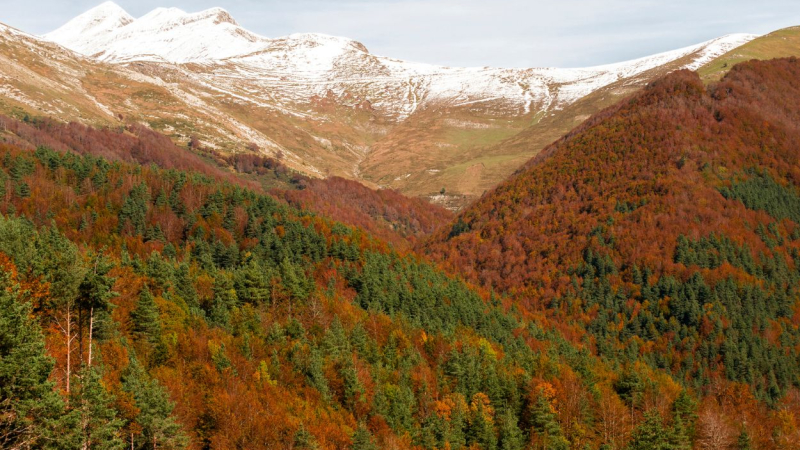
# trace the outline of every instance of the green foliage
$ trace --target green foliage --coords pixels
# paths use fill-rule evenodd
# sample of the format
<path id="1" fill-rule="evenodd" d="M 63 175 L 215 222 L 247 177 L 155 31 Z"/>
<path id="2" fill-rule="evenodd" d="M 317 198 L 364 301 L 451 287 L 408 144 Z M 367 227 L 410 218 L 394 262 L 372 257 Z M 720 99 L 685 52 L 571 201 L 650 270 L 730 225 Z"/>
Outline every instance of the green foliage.
<path id="1" fill-rule="evenodd" d="M 148 211 L 150 200 L 150 195 L 149 190 L 146 184 L 142 183 L 132 188 L 125 200 L 119 213 L 119 231 L 121 232 L 128 223 L 130 225 L 134 234 L 144 235 L 146 228 L 146 216 Z"/>
<path id="2" fill-rule="evenodd" d="M 50 448 L 59 431 L 64 406 L 61 397 L 55 392 L 53 383 L 49 379 L 54 364 L 52 359 L 46 355 L 44 339 L 38 324 L 31 317 L 31 306 L 19 298 L 19 289 L 10 278 L 10 273 L 0 273 L 0 448 Z"/>
<path id="3" fill-rule="evenodd" d="M 464 233 L 469 231 L 469 225 L 465 222 L 464 222 L 462 217 L 459 217 L 452 227 L 452 228 L 448 236 L 449 240 L 450 239 L 454 238 Z"/>
<path id="4" fill-rule="evenodd" d="M 119 436 L 123 421 L 117 417 L 117 413 L 113 406 L 114 398 L 105 388 L 102 383 L 99 371 L 96 367 L 82 369 L 75 387 L 71 393 L 70 404 L 70 413 L 76 420 L 75 435 L 70 437 L 69 433 L 62 434 L 62 439 L 69 438 L 76 448 L 87 448 L 103 450 L 123 450 L 124 444 Z M 71 418 L 66 415 L 62 420 Z"/>
<path id="5" fill-rule="evenodd" d="M 294 448 L 302 450 L 314 450 L 319 448 L 316 440 L 312 434 L 308 432 L 308 430 L 302 425 L 297 431 L 294 436 Z"/>
<path id="6" fill-rule="evenodd" d="M 351 450 L 378 450 L 378 447 L 375 442 L 373 437 L 367 428 L 363 424 L 359 424 L 359 425 L 352 437 L 352 443 Z"/>
<path id="7" fill-rule="evenodd" d="M 133 327 L 133 334 L 139 339 L 145 340 L 151 343 L 156 343 L 160 339 L 161 327 L 158 309 L 154 297 L 147 286 L 144 286 L 139 295 L 139 299 L 135 308 L 131 313 L 131 319 Z"/>
<path id="8" fill-rule="evenodd" d="M 110 260 L 102 255 L 90 255 L 92 262 L 78 288 L 77 305 L 84 311 L 88 312 L 93 321 L 92 327 L 100 332 L 95 333 L 95 338 L 103 338 L 108 336 L 111 323 L 109 313 L 112 308 L 111 299 L 119 294 L 112 290 L 116 279 L 108 275 L 113 266 Z"/>
<path id="9" fill-rule="evenodd" d="M 688 279 L 681 281 L 667 274 L 654 281 L 649 269 L 642 270 L 636 267 L 627 275 L 636 287 L 635 304 L 627 301 L 631 296 L 625 287 L 612 287 L 611 276 L 620 272 L 612 260 L 601 252 L 586 250 L 584 263 L 574 271 L 574 293 L 557 299 L 557 303 L 577 306 L 576 299 L 583 299 L 580 308 L 598 307 L 598 314 L 587 327 L 599 341 L 598 350 L 607 358 L 630 363 L 639 359 L 636 340 L 659 342 L 669 338 L 670 353 L 646 355 L 645 361 L 659 369 L 673 368 L 683 378 L 689 378 L 697 388 L 707 381 L 704 377 L 719 359 L 723 361 L 726 375 L 729 379 L 753 385 L 760 397 L 772 404 L 793 382 L 789 374 L 800 369 L 796 350 L 789 348 L 782 350 L 766 339 L 762 333 L 773 321 L 790 320 L 792 315 L 791 298 L 797 292 L 800 273 L 779 253 L 763 254 L 757 259 L 753 258 L 749 246 L 736 244 L 724 234 L 712 234 L 696 240 L 679 237 L 675 253 L 675 261 L 694 269 Z M 706 281 L 699 268 L 714 269 L 723 263 L 727 263 L 759 279 L 757 284 L 741 283 L 731 279 L 724 279 L 713 284 Z M 617 383 L 617 392 L 628 402 L 636 404 L 636 395 L 644 388 L 632 373 L 623 375 Z M 789 342 L 800 342 L 800 332 L 793 328 L 784 328 L 781 346 Z M 682 417 L 689 428 L 696 417 Z M 634 314 L 634 305 L 642 308 Z"/>
<path id="10" fill-rule="evenodd" d="M 726 236 L 719 234 L 712 234 L 694 241 L 683 236 L 679 236 L 675 254 L 675 262 L 689 266 L 696 265 L 702 268 L 712 269 L 717 268 L 724 263 L 728 263 L 735 267 L 744 269 L 751 274 L 756 274 L 756 263 L 749 248 L 745 245 L 739 246 Z"/>
<path id="11" fill-rule="evenodd" d="M 745 206 L 751 209 L 765 211 L 777 220 L 787 218 L 800 225 L 800 197 L 793 186 L 784 186 L 775 181 L 768 172 L 751 169 L 746 172 L 748 176 L 746 180 L 734 183 L 729 187 L 723 188 L 720 191 L 725 198 L 739 200 L 743 202 Z"/>
<path id="12" fill-rule="evenodd" d="M 672 450 L 673 448 L 671 443 L 668 429 L 664 426 L 661 416 L 656 410 L 646 412 L 644 420 L 632 433 L 630 441 L 626 450 Z"/>
<path id="13" fill-rule="evenodd" d="M 170 449 L 174 450 L 186 448 L 189 441 L 172 415 L 174 405 L 169 399 L 166 391 L 160 386 L 156 380 L 150 378 L 135 358 L 132 358 L 122 381 L 123 390 L 132 396 L 138 413 L 134 420 L 141 432 L 134 440 L 134 449 L 141 450 Z"/>
<path id="14" fill-rule="evenodd" d="M 556 450 L 567 450 L 569 447 L 569 442 L 565 439 L 552 406 L 544 394 L 540 392 L 535 403 L 531 407 L 531 422 L 535 435 L 542 443 L 545 448 Z"/>
<path id="15" fill-rule="evenodd" d="M 518 425 L 518 418 L 510 408 L 506 408 L 500 419 L 499 428 L 499 441 L 500 443 L 498 447 L 501 450 L 520 450 L 524 448 L 525 444 L 524 436 Z"/>
<path id="16" fill-rule="evenodd" d="M 743 428 L 739 435 L 737 439 L 736 448 L 738 450 L 753 450 L 753 447 L 751 439 L 746 429 Z"/>

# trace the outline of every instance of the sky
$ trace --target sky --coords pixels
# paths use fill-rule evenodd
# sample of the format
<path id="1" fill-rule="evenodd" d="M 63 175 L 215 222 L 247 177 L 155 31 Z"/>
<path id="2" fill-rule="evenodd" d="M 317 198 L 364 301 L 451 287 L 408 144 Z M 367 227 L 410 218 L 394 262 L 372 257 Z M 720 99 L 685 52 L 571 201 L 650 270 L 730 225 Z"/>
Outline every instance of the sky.
<path id="1" fill-rule="evenodd" d="M 727 34 L 740 32 L 762 34 L 789 26 L 800 25 L 800 5 L 794 0 L 486 0 L 115 0 L 134 17 L 140 17 L 156 7 L 177 7 L 191 13 L 215 6 L 223 7 L 246 29 L 268 37 L 276 37 L 298 32 L 316 32 L 352 38 L 366 45 L 372 53 L 412 61 L 455 66 L 535 67 L 584 67 L 627 60 L 691 45 Z M 33 34 L 42 34 L 55 29 L 75 16 L 99 4 L 102 0 L 0 0 L 0 21 Z"/>

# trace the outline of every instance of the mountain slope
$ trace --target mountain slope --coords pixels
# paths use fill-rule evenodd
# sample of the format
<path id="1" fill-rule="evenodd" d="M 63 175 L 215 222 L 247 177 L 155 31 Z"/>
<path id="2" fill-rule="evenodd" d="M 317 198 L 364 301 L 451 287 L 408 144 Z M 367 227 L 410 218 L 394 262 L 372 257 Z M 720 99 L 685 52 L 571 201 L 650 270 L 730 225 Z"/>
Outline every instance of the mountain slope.
<path id="1" fill-rule="evenodd" d="M 105 158 L 110 161 L 147 165 L 154 164 L 164 169 L 188 170 L 259 192 L 268 192 L 306 210 L 316 212 L 349 225 L 358 227 L 402 250 L 408 249 L 418 238 L 429 234 L 436 228 L 450 219 L 451 212 L 419 199 L 411 199 L 393 191 L 375 191 L 357 183 L 335 178 L 321 180 L 308 178 L 291 170 L 276 160 L 250 154 L 222 155 L 205 148 L 189 149 L 177 147 L 169 138 L 138 124 L 112 130 L 94 129 L 77 123 L 63 124 L 53 120 L 31 120 L 25 123 L 0 115 L 0 141 L 31 151 L 43 147 L 63 152 L 71 152 Z"/>
<path id="2" fill-rule="evenodd" d="M 79 87 L 30 100 L 27 93 L 44 87 L 6 81 L 7 113 L 17 106 L 29 114 L 45 112 L 65 119 L 106 126 L 140 122 L 169 135 L 183 145 L 194 135 L 206 146 L 225 152 L 257 151 L 271 156 L 282 155 L 286 164 L 312 176 L 336 175 L 360 181 L 372 187 L 390 187 L 411 195 L 428 197 L 459 207 L 507 176 L 542 147 L 509 146 L 506 153 L 493 147 L 536 123 L 554 138 L 570 127 L 548 129 L 550 122 L 573 124 L 585 115 L 566 111 L 588 94 L 617 85 L 629 87 L 666 70 L 697 66 L 753 38 L 749 35 L 728 36 L 686 48 L 632 61 L 585 69 L 549 69 L 453 68 L 407 62 L 370 54 L 363 45 L 349 39 L 313 34 L 298 34 L 274 39 L 258 36 L 238 26 L 231 16 L 219 8 L 191 14 L 175 9 L 159 9 L 132 21 L 122 9 L 106 2 L 46 36 L 93 59 L 73 55 L 74 63 L 41 61 L 56 78 L 74 66 L 73 79 L 81 80 Z M 50 43 L 16 32 L 6 38 L 9 52 L 17 52 L 0 71 L 13 80 L 16 72 L 34 70 L 31 49 L 50 48 Z M 82 103 L 81 113 L 59 107 L 59 102 Z M 592 114 L 599 106 L 589 101 L 582 109 Z"/>
<path id="3" fill-rule="evenodd" d="M 98 130 L 34 121 L 33 126 L 1 119 L 0 162 L 0 352 L 0 441 L 4 447 L 89 448 L 100 442 L 107 446 L 145 448 L 505 449 L 635 449 L 707 447 L 709 442 L 768 450 L 794 449 L 800 441 L 797 306 L 800 198 L 796 189 L 800 63 L 791 60 L 741 65 L 708 92 L 696 75 L 681 71 L 655 83 L 643 93 L 595 117 L 548 151 L 486 203 L 488 223 L 465 215 L 451 230 L 451 242 L 487 244 L 491 257 L 515 255 L 520 246 L 552 241 L 517 260 L 563 258 L 553 276 L 536 273 L 520 282 L 525 295 L 506 297 L 446 274 L 422 256 L 401 254 L 363 231 L 285 205 L 234 182 L 221 182 L 212 174 L 137 165 L 95 157 L 94 151 L 119 156 L 135 138 L 121 130 Z M 247 173 L 256 172 L 252 154 L 233 162 Z M 151 155 L 154 148 L 133 145 L 128 152 L 133 158 Z M 543 225 L 542 233 L 524 234 L 531 220 Z M 510 270 L 501 282 L 516 283 L 520 273 Z M 352 195 L 350 182 L 333 179 Z M 164 144 L 168 158 L 182 155 Z M 63 148 L 70 141 L 84 156 Z M 354 201 L 346 196 L 334 208 Z"/>
<path id="4" fill-rule="evenodd" d="M 717 81 L 737 63 L 754 59 L 762 60 L 776 58 L 795 56 L 800 56 L 800 27 L 790 27 L 773 32 L 755 39 L 726 53 L 701 67 L 698 71 L 705 82 Z"/>
<path id="5" fill-rule="evenodd" d="M 527 69 L 453 68 L 407 62 L 370 54 L 362 44 L 349 39 L 316 34 L 298 34 L 272 39 L 259 36 L 244 29 L 222 8 L 214 8 L 196 13 L 187 13 L 176 8 L 157 8 L 139 19 L 127 20 L 127 13 L 112 4 L 106 3 L 85 13 L 44 37 L 85 55 L 91 55 L 102 61 L 115 63 L 158 62 L 205 65 L 216 79 L 215 84 L 226 81 L 252 84 L 272 91 L 266 101 L 276 99 L 291 107 L 297 102 L 307 103 L 312 95 L 324 96 L 330 91 L 339 96 L 346 93 L 367 99 L 373 108 L 396 118 L 404 118 L 419 108 L 442 102 L 454 107 L 470 103 L 494 102 L 494 109 L 503 107 L 527 113 L 534 104 L 557 108 L 611 82 L 634 75 L 688 55 L 695 55 L 688 67 L 696 67 L 755 37 L 751 35 L 731 35 L 693 46 L 631 61 L 583 69 Z M 240 90 L 240 86 L 228 85 L 233 91 Z M 110 27 L 106 23 L 112 20 L 118 26 Z M 91 35 L 91 41 L 87 42 L 83 35 Z M 87 29 L 86 23 L 98 25 Z"/>
<path id="6" fill-rule="evenodd" d="M 566 328 L 586 330 L 577 338 L 592 342 L 599 354 L 612 358 L 641 358 L 712 395 L 719 379 L 748 385 L 759 399 L 774 407 L 796 396 L 800 334 L 797 327 L 800 233 L 800 166 L 797 159 L 800 140 L 800 61 L 796 58 L 739 64 L 720 83 L 707 88 L 695 73 L 678 71 L 649 85 L 644 91 L 598 114 L 549 147 L 508 180 L 465 211 L 449 229 L 440 231 L 428 244 L 425 251 L 477 281 L 515 295 L 520 308 L 545 312 Z"/>
<path id="7" fill-rule="evenodd" d="M 623 446 L 630 430 L 648 417 L 692 399 L 686 391 L 680 394 L 673 380 L 643 368 L 635 372 L 652 380 L 629 409 L 614 386 L 623 373 L 543 327 L 536 318 L 522 316 L 498 297 L 448 275 L 415 255 L 402 256 L 363 232 L 279 203 L 275 199 L 196 173 L 134 165 L 40 147 L 31 151 L 0 141 L 0 303 L 0 353 L 7 364 L 0 365 L 4 447 L 78 448 L 100 442 L 107 446 L 143 448 L 310 448 L 477 449 L 568 448 L 569 442 L 597 447 L 603 442 Z M 658 431 L 688 435 L 671 421 L 658 426 Z"/>

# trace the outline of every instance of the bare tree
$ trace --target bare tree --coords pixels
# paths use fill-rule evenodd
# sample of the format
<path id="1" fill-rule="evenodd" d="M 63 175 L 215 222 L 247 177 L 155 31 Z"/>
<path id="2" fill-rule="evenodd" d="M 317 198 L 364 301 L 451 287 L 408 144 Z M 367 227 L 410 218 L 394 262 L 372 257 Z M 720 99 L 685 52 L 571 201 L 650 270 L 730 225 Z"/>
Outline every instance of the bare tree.
<path id="1" fill-rule="evenodd" d="M 697 441 L 701 449 L 708 450 L 729 450 L 735 441 L 736 430 L 728 422 L 716 404 L 705 406 L 700 413 L 698 423 L 698 436 Z"/>

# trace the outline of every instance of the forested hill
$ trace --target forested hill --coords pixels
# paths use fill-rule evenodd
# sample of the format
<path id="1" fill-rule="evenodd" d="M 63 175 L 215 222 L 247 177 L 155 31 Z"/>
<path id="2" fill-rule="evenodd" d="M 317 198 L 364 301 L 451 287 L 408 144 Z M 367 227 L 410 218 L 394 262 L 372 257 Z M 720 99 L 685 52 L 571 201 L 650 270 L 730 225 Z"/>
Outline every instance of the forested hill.
<path id="1" fill-rule="evenodd" d="M 655 82 L 635 96 L 600 113 L 550 147 L 511 178 L 460 215 L 452 225 L 435 234 L 423 251 L 473 280 L 514 296 L 516 304 L 525 310 L 543 312 L 576 341 L 588 342 L 602 358 L 615 361 L 646 360 L 650 366 L 663 369 L 707 395 L 717 396 L 721 380 L 748 386 L 755 397 L 788 415 L 795 427 L 800 376 L 800 259 L 800 62 L 792 58 L 761 62 L 753 61 L 737 65 L 721 82 L 705 87 L 695 73 L 681 70 Z M 724 410 L 719 422 L 731 425 L 744 420 L 727 412 L 730 405 L 717 398 L 712 404 Z"/>
<path id="2" fill-rule="evenodd" d="M 41 147 L 31 150 L 0 143 L 0 448 L 95 449 L 379 449 L 497 449 L 597 447 L 604 443 L 618 448 L 656 430 L 675 442 L 689 443 L 695 405 L 691 392 L 651 369 L 608 366 L 544 327 L 538 318 L 518 312 L 505 300 L 449 276 L 415 256 L 403 256 L 364 232 L 282 204 L 273 198 L 198 173 L 139 166 Z M 649 380 L 636 389 L 636 410 L 627 409 L 628 380 L 641 376 Z"/>
<path id="3" fill-rule="evenodd" d="M 0 449 L 336 449 L 635 450 L 704 448 L 791 449 L 799 442 L 798 360 L 798 197 L 793 186 L 798 103 L 783 104 L 797 94 L 798 62 L 787 60 L 741 66 L 709 92 L 692 73 L 679 72 L 598 118 L 554 147 L 549 158 L 533 165 L 498 190 L 494 212 L 490 195 L 452 226 L 430 253 L 460 250 L 475 263 L 463 266 L 472 283 L 445 273 L 424 257 L 405 253 L 365 231 L 286 204 L 242 183 L 273 170 L 262 162 L 239 161 L 239 174 L 160 167 L 97 157 L 95 152 L 118 145 L 108 130 L 94 141 L 79 133 L 71 145 L 23 139 L 23 124 L 6 125 L 0 160 Z M 539 245 L 494 278 L 486 260 L 513 253 L 493 250 L 498 223 L 503 223 L 501 246 Z M 348 201 L 322 198 L 334 212 Z M 542 225 L 537 235 L 522 233 L 530 222 Z M 392 202 L 392 195 L 378 195 L 375 202 Z M 136 139 L 119 129 L 120 140 Z M 391 208 L 376 209 L 394 219 Z M 303 206 L 306 197 L 288 199 Z"/>
<path id="4" fill-rule="evenodd" d="M 0 115 L 0 141 L 28 150 L 44 147 L 63 152 L 67 151 L 104 158 L 108 160 L 146 165 L 153 164 L 165 169 L 186 170 L 203 174 L 215 180 L 232 183 L 259 193 L 269 192 L 296 206 L 319 213 L 349 225 L 361 228 L 401 249 L 407 249 L 419 238 L 429 234 L 452 217 L 452 212 L 418 198 L 409 198 L 390 190 L 374 190 L 360 184 L 335 177 L 324 179 L 312 179 L 290 169 L 279 160 L 252 154 L 259 149 L 252 144 L 247 153 L 224 154 L 202 146 L 197 140 L 191 140 L 188 148 L 178 147 L 169 138 L 142 125 L 134 123 L 114 128 L 97 129 L 76 123 L 65 124 L 49 118 L 24 115 L 18 119 Z"/>

